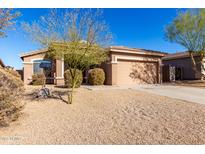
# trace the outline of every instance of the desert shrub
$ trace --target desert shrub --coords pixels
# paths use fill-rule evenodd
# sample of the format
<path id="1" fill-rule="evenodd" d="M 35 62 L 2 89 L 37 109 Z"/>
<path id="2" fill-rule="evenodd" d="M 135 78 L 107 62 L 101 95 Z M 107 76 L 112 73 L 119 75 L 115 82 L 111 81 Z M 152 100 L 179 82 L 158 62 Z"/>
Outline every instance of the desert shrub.
<path id="1" fill-rule="evenodd" d="M 10 69 L 5 69 L 7 72 L 15 76 L 16 77 L 21 78 L 21 76 L 16 70 Z"/>
<path id="2" fill-rule="evenodd" d="M 88 79 L 88 83 L 91 85 L 103 85 L 105 80 L 105 74 L 103 69 L 99 68 L 94 68 L 95 69 L 91 69 L 89 72 Z"/>
<path id="3" fill-rule="evenodd" d="M 70 70 L 66 70 L 64 73 L 64 78 L 66 87 L 70 88 L 72 85 L 72 80 L 70 72 Z M 77 69 L 76 72 L 76 83 L 75 88 L 81 87 L 79 86 L 82 84 L 83 78 L 82 71 L 81 71 Z M 72 69 L 71 71 L 73 72 L 75 70 Z"/>
<path id="4" fill-rule="evenodd" d="M 31 84 L 34 85 L 43 85 L 45 81 L 45 75 L 43 74 L 33 74 L 32 76 L 32 80 Z"/>
<path id="5" fill-rule="evenodd" d="M 21 101 L 20 102 L 20 97 L 21 99 L 24 92 L 24 85 L 21 79 L 10 73 L 6 70 L 2 68 L 0 68 L 0 126 L 8 125 L 10 122 L 15 120 L 19 117 L 21 109 L 23 108 L 23 105 Z"/>

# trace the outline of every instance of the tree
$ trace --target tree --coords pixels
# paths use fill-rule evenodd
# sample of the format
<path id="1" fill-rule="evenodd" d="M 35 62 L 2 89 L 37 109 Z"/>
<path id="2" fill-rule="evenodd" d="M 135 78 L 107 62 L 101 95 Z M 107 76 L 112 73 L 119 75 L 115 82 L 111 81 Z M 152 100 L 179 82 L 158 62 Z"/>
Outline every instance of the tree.
<path id="1" fill-rule="evenodd" d="M 16 11 L 12 10 L 14 9 L 8 9 L 10 8 L 6 9 L 0 8 L 0 37 L 5 37 L 6 35 L 5 30 L 9 28 L 13 28 L 12 27 L 15 23 L 15 19 L 20 16 L 20 12 Z"/>
<path id="2" fill-rule="evenodd" d="M 185 47 L 188 51 L 189 52 L 192 63 L 192 68 L 195 73 L 195 75 L 200 76 L 203 81 L 205 74 L 202 73 L 205 72 L 198 69 L 197 70 L 197 65 L 200 64 L 203 71 L 204 69 L 205 71 L 203 59 L 205 55 L 205 9 L 190 9 L 192 10 L 187 10 L 183 12 L 179 12 L 177 16 L 166 28 L 165 35 L 167 40 L 177 43 Z M 199 63 L 194 56 L 199 55 L 200 59 Z"/>
<path id="3" fill-rule="evenodd" d="M 50 13 L 46 16 L 40 18 L 40 20 L 31 24 L 25 23 L 23 25 L 25 30 L 32 36 L 33 40 L 40 42 L 43 45 L 48 47 L 48 56 L 57 59 L 63 59 L 69 70 L 72 78 L 71 91 L 68 96 L 68 102 L 72 103 L 73 99 L 73 93 L 77 79 L 76 73 L 77 69 L 83 71 L 92 65 L 100 64 L 107 59 L 107 54 L 105 48 L 110 42 L 112 38 L 112 34 L 110 33 L 108 25 L 105 22 L 102 16 L 102 10 L 98 9 L 68 9 L 59 11 L 55 9 L 51 9 Z"/>

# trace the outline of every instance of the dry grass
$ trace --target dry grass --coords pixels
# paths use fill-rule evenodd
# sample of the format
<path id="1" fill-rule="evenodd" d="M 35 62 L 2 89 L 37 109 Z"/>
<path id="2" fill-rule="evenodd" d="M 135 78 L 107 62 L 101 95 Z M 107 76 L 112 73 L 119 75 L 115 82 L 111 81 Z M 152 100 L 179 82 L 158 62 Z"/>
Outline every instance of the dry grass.
<path id="1" fill-rule="evenodd" d="M 24 110 L 24 114 L 19 121 L 14 123 L 9 127 L 0 129 L 0 143 L 3 144 L 205 144 L 205 106 L 199 104 L 191 103 L 137 91 L 127 90 L 120 90 L 92 91 L 81 88 L 76 91 L 74 102 L 71 106 L 61 100 L 56 98 L 44 100 L 32 100 L 31 93 L 36 87 L 27 87 L 27 94 L 24 100 L 27 104 Z M 52 90 L 60 91 L 63 99 L 66 99 L 66 89 L 54 88 Z"/>

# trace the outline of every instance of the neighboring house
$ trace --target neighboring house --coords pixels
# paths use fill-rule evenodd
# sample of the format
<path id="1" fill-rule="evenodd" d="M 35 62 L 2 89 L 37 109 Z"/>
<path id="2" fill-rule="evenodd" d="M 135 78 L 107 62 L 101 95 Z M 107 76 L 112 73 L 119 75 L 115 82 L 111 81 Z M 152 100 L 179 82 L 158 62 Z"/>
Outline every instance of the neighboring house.
<path id="1" fill-rule="evenodd" d="M 1 59 L 0 60 L 0 65 L 1 67 L 5 67 L 5 65 Z"/>
<path id="2" fill-rule="evenodd" d="M 192 61 L 190 57 L 189 52 L 178 52 L 180 53 L 170 54 L 162 58 L 162 61 L 164 65 L 168 65 L 176 67 L 181 68 L 182 74 L 182 80 L 196 80 L 201 79 L 201 76 L 195 74 L 195 73 L 192 68 Z M 203 64 L 204 66 L 201 65 L 200 60 L 200 56 L 195 54 L 194 58 L 195 58 L 197 66 L 197 69 L 203 73 L 204 73 L 202 67 L 205 67 L 205 59 L 204 57 L 204 62 Z"/>
<path id="3" fill-rule="evenodd" d="M 125 85 L 145 83 L 161 83 L 161 58 L 167 54 L 161 52 L 142 49 L 130 48 L 125 47 L 121 46 L 112 46 L 107 49 L 109 53 L 109 60 L 101 65 L 104 70 L 106 75 L 106 79 L 105 84 L 112 85 Z M 23 68 L 24 74 L 24 83 L 28 85 L 31 81 L 33 74 L 42 72 L 41 66 L 40 68 L 41 63 L 47 63 L 47 65 L 50 65 L 50 73 L 46 78 L 51 81 L 49 82 L 58 85 L 64 84 L 64 68 L 65 68 L 63 60 L 55 60 L 51 61 L 45 58 L 46 57 L 47 49 L 43 49 L 41 50 L 33 51 L 28 53 L 22 54 L 21 59 L 23 60 L 24 70 Z"/>

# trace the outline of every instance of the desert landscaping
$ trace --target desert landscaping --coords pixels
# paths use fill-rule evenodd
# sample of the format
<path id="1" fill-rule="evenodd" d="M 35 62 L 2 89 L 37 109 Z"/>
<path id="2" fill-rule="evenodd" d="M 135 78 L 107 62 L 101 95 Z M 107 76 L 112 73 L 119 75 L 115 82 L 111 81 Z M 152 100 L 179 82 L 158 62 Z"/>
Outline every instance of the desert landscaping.
<path id="1" fill-rule="evenodd" d="M 33 97 L 35 92 L 41 87 L 37 86 L 26 86 L 26 92 L 23 100 L 25 106 L 20 117 L 17 121 L 11 123 L 10 126 L 0 128 L 0 144 L 205 144 L 205 106 L 199 104 L 178 100 L 134 90 L 123 89 L 93 90 L 89 90 L 85 87 L 82 87 L 75 90 L 73 104 L 67 104 L 65 100 L 67 99 L 67 89 L 48 86 L 56 97 L 44 99 L 36 99 Z M 60 94 L 62 98 L 58 97 Z"/>
<path id="2" fill-rule="evenodd" d="M 117 16 L 134 17 L 140 15 L 145 15 L 148 11 L 143 9 L 130 11 L 124 10 L 107 11 L 107 20 L 113 24 L 112 28 L 105 19 L 102 9 L 65 9 L 23 9 L 1 8 L 0 13 L 0 38 L 5 39 L 0 58 L 0 144 L 105 144 L 126 144 L 130 145 L 143 144 L 205 144 L 205 89 L 205 9 L 190 9 L 178 11 L 174 10 L 160 10 L 161 12 L 150 10 L 149 19 L 156 19 L 160 21 L 144 22 L 133 18 L 124 26 L 120 17 L 119 23 L 114 23 Z M 18 30 L 13 40 L 6 39 L 7 35 L 11 36 L 15 35 L 7 31 L 11 29 Z M 173 48 L 167 44 L 162 45 L 164 40 L 174 44 Z M 118 38 L 111 30 L 118 30 Z M 169 13 L 162 19 L 159 14 Z M 25 35 L 25 40 L 19 39 Z M 113 18 L 108 19 L 109 13 Z M 138 31 L 127 31 L 123 30 L 140 30 Z M 157 35 L 150 36 L 153 32 Z M 148 19 L 144 16 L 140 19 Z"/>

